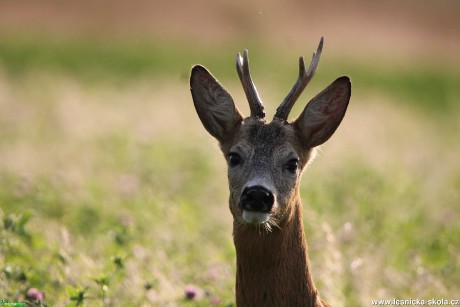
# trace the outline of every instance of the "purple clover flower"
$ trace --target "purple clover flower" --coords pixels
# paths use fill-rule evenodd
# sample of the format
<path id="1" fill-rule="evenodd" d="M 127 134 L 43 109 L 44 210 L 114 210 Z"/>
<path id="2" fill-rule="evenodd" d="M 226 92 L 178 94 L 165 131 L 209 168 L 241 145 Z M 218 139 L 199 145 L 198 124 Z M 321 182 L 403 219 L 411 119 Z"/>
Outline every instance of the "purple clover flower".
<path id="1" fill-rule="evenodd" d="M 44 300 L 45 296 L 43 292 L 42 292 L 36 288 L 30 288 L 27 292 L 27 293 L 26 297 L 31 300 L 36 301 L 40 301 L 40 302 Z"/>
<path id="2" fill-rule="evenodd" d="M 199 289 L 196 287 L 192 285 L 187 285 L 185 288 L 184 292 L 185 298 L 190 299 L 188 300 L 192 300 L 196 298 L 198 298 L 197 297 L 199 293 Z"/>

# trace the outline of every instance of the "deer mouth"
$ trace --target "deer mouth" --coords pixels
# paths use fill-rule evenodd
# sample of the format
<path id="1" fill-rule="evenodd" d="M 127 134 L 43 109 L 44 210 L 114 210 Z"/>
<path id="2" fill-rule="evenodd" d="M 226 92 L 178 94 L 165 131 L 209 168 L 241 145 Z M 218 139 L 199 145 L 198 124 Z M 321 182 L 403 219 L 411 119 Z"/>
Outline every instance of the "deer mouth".
<path id="1" fill-rule="evenodd" d="M 267 212 L 251 211 L 247 210 L 243 210 L 242 214 L 242 218 L 248 223 L 253 224 L 262 224 L 268 222 L 270 218 L 270 214 Z"/>

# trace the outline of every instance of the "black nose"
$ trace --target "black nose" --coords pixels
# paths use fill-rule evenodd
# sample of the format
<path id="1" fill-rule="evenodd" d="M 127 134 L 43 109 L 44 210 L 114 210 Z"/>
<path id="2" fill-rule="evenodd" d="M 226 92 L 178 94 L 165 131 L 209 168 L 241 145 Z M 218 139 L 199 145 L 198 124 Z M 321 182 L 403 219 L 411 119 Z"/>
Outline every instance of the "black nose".
<path id="1" fill-rule="evenodd" d="M 274 203 L 274 197 L 272 193 L 267 189 L 261 186 L 254 186 L 245 189 L 242 194 L 240 200 L 240 208 L 244 210 L 253 211 L 266 212 L 270 212 Z"/>

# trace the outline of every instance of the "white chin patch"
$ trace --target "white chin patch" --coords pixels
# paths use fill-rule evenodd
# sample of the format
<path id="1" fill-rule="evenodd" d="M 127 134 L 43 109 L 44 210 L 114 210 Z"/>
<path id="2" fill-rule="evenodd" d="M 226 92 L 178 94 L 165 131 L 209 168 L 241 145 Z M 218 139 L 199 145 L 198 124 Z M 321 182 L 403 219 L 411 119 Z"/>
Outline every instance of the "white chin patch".
<path id="1" fill-rule="evenodd" d="M 267 222 L 269 219 L 269 213 L 260 212 L 243 210 L 242 216 L 245 221 L 252 224 L 259 224 Z"/>

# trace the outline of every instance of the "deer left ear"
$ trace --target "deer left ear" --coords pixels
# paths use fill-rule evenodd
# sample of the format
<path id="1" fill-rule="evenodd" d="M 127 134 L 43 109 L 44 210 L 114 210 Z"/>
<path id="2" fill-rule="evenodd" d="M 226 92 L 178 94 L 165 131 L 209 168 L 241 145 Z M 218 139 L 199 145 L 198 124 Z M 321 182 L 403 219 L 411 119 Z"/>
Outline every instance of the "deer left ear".
<path id="1" fill-rule="evenodd" d="M 336 80 L 309 102 L 301 114 L 292 124 L 300 137 L 303 143 L 310 148 L 320 145 L 327 141 L 333 134 L 341 122 L 345 114 L 351 94 L 351 82 L 348 77 L 344 76 Z"/>
<path id="2" fill-rule="evenodd" d="M 194 104 L 199 117 L 207 131 L 220 142 L 223 143 L 235 128 L 239 124 L 243 121 L 243 117 L 236 107 L 231 96 L 206 68 L 196 64 L 192 70 L 190 80 L 191 91 Z"/>

